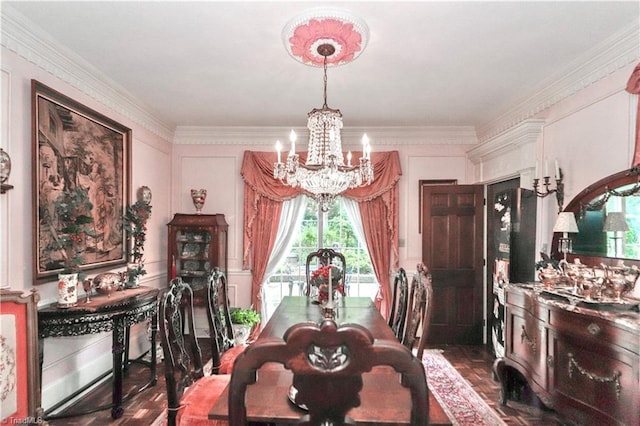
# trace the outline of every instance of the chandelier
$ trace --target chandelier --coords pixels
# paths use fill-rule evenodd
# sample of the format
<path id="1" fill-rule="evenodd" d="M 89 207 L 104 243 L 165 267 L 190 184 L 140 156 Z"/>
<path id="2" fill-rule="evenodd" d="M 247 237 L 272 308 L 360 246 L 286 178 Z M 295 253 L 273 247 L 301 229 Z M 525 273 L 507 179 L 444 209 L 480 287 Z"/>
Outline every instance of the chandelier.
<path id="1" fill-rule="evenodd" d="M 348 43 L 338 45 L 341 54 L 334 58 L 334 63 L 344 63 L 353 59 L 362 49 L 360 27 L 354 27 L 354 21 L 338 18 L 334 15 L 327 17 L 310 17 L 302 23 L 297 22 L 292 35 L 289 39 L 292 47 L 290 52 L 295 58 L 296 45 L 309 46 L 316 46 L 317 58 L 321 58 L 324 74 L 324 102 L 322 108 L 316 108 L 309 112 L 307 125 L 309 137 L 306 161 L 303 165 L 295 151 L 296 133 L 292 130 L 290 134 L 291 147 L 284 164 L 281 160 L 282 145 L 280 141 L 276 141 L 277 161 L 274 165 L 273 177 L 290 186 L 301 188 L 312 195 L 318 203 L 322 211 L 327 211 L 335 197 L 348 189 L 369 185 L 373 181 L 374 175 L 370 157 L 371 149 L 366 133 L 362 139 L 362 155 L 356 165 L 352 165 L 352 155 L 350 151 L 346 155 L 347 161 L 345 165 L 341 137 L 341 131 L 343 124 L 341 110 L 329 108 L 327 104 L 327 66 L 329 58 L 336 53 L 336 44 L 345 38 L 333 38 L 330 31 L 339 31 L 343 36 L 348 30 L 352 32 L 351 42 L 355 44 L 356 48 Z M 304 52 L 299 57 L 302 61 L 318 66 L 313 57 Z M 316 39 L 299 39 L 303 34 L 311 34 Z"/>

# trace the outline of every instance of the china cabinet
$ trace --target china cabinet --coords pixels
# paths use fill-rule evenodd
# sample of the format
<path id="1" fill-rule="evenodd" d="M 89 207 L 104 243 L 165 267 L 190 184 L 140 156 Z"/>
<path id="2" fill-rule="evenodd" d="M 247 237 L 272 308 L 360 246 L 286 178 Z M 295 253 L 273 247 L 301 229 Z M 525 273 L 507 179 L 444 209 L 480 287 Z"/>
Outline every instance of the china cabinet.
<path id="1" fill-rule="evenodd" d="M 556 297 L 534 284 L 510 284 L 505 287 L 506 308 L 505 355 L 494 363 L 494 369 L 502 384 L 502 404 L 506 404 L 509 397 L 517 396 L 519 375 L 523 376 L 531 388 L 542 401 L 568 419 L 581 425 L 640 425 L 640 316 L 637 303 L 617 304 L 604 304 L 580 302 Z"/>
<path id="2" fill-rule="evenodd" d="M 194 292 L 196 302 L 203 303 L 206 289 L 208 276 L 214 267 L 219 267 L 227 276 L 228 249 L 227 245 L 228 225 L 223 214 L 183 214 L 177 213 L 168 224 L 168 277 L 180 277 L 186 282 L 190 284 Z"/>

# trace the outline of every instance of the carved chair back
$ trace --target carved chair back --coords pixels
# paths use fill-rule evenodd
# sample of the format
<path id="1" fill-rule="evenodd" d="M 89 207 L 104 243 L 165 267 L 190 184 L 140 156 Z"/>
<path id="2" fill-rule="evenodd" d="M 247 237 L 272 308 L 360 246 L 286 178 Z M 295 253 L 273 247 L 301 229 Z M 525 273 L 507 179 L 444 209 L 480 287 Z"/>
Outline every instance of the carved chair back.
<path id="1" fill-rule="evenodd" d="M 403 268 L 400 268 L 398 272 L 395 274 L 393 288 L 393 293 L 391 307 L 391 311 L 388 322 L 399 341 L 402 341 L 403 337 L 407 314 L 409 292 L 408 287 L 408 280 L 406 272 Z"/>
<path id="2" fill-rule="evenodd" d="M 407 321 L 404 336 L 402 342 L 408 349 L 412 350 L 418 342 L 417 357 L 421 360 L 427 340 L 433 308 L 433 299 L 432 276 L 427 267 L 420 262 L 417 266 L 417 271 L 412 279 L 408 303 Z"/>
<path id="3" fill-rule="evenodd" d="M 300 419 L 298 424 L 319 425 L 328 423 L 336 425 L 352 424 L 347 414 L 350 409 L 360 405 L 359 393 L 363 386 L 362 374 L 379 365 L 392 366 L 401 376 L 402 385 L 409 388 L 412 400 L 411 425 L 427 425 L 429 411 L 426 379 L 423 365 L 410 351 L 399 342 L 388 340 L 374 340 L 368 329 L 356 324 L 345 324 L 338 327 L 334 320 L 326 319 L 319 325 L 308 323 L 295 324 L 286 331 L 282 340 L 274 339 L 259 341 L 250 346 L 237 359 L 231 378 L 229 398 L 229 424 L 246 424 L 245 394 L 248 386 L 256 382 L 258 368 L 269 362 L 281 363 L 293 372 L 293 385 L 297 391 L 295 399 L 296 404 L 304 404 L 308 410 Z"/>
<path id="4" fill-rule="evenodd" d="M 345 256 L 341 253 L 329 248 L 322 248 L 317 251 L 312 252 L 307 256 L 306 263 L 306 282 L 305 295 L 309 296 L 311 292 L 311 284 L 312 274 L 314 270 L 322 266 L 333 265 L 338 266 L 342 271 L 341 283 L 344 285 L 346 281 L 346 263 Z"/>
<path id="5" fill-rule="evenodd" d="M 168 289 L 160 299 L 159 310 L 159 327 L 164 359 L 168 406 L 168 421 L 170 425 L 176 424 L 176 418 L 182 396 L 187 388 L 204 376 L 201 351 L 196 338 L 193 314 L 193 293 L 191 287 L 179 277 L 172 280 Z"/>
<path id="6" fill-rule="evenodd" d="M 218 375 L 223 354 L 234 346 L 234 334 L 230 314 L 230 309 L 228 295 L 228 288 L 226 276 L 218 267 L 215 267 L 209 276 L 207 288 L 206 309 L 207 318 L 209 325 L 210 339 L 212 359 L 212 373 Z"/>

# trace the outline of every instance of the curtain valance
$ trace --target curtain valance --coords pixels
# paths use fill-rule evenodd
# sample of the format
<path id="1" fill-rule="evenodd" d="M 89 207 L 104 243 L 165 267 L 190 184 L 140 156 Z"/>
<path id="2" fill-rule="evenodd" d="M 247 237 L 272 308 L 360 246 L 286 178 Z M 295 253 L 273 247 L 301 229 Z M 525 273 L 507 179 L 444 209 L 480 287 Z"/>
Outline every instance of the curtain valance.
<path id="1" fill-rule="evenodd" d="M 273 178 L 273 168 L 277 158 L 275 152 L 265 152 L 245 151 L 242 165 L 241 174 L 245 182 L 243 254 L 243 269 L 252 269 L 252 302 L 258 307 L 259 292 L 266 265 L 261 259 L 268 259 L 273 245 L 279 222 L 282 202 L 293 198 L 304 192 L 303 189 L 290 187 Z M 390 291 L 389 270 L 398 268 L 398 188 L 397 184 L 402 173 L 398 151 L 372 152 L 371 159 L 374 170 L 374 180 L 369 186 L 346 190 L 342 195 L 355 200 L 359 203 L 363 225 L 369 250 L 376 275 L 381 286 L 381 295 L 382 305 L 388 300 Z M 306 161 L 306 153 L 300 153 L 300 162 Z M 362 153 L 353 153 L 353 158 L 358 158 Z M 255 221 L 259 216 L 262 220 L 260 225 Z M 382 312 L 387 311 L 386 306 L 382 306 Z"/>

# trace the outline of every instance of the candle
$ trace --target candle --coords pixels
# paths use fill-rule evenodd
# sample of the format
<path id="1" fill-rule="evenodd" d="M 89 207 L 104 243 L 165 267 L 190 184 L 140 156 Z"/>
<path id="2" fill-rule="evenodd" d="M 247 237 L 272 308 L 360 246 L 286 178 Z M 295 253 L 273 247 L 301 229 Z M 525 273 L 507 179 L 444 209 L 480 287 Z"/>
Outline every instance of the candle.
<path id="1" fill-rule="evenodd" d="M 555 161 L 555 177 L 556 179 L 560 179 L 560 172 L 559 165 L 557 159 Z"/>
<path id="2" fill-rule="evenodd" d="M 291 146 L 290 155 L 294 155 L 295 153 L 295 147 L 296 135 L 294 131 L 292 129 L 290 135 Z"/>
<path id="3" fill-rule="evenodd" d="M 535 165 L 535 170 L 534 179 L 538 179 L 539 173 L 539 163 L 537 159 Z"/>
<path id="4" fill-rule="evenodd" d="M 549 177 L 550 175 L 549 170 L 549 166 L 548 161 L 549 160 L 545 159 L 545 176 L 543 177 Z"/>
<path id="5" fill-rule="evenodd" d="M 328 290 L 328 305 L 331 306 L 332 306 L 333 300 L 332 281 L 332 269 L 330 265 L 329 271 Z"/>
<path id="6" fill-rule="evenodd" d="M 281 153 L 282 145 L 280 141 L 278 140 L 276 141 L 277 159 L 277 163 L 281 163 Z"/>
<path id="7" fill-rule="evenodd" d="M 367 158 L 367 149 L 369 145 L 369 141 L 368 137 L 365 132 L 362 137 L 363 151 L 363 157 L 366 158 Z"/>
<path id="8" fill-rule="evenodd" d="M 171 274 L 171 279 L 177 278 L 176 277 L 176 265 L 175 256 L 172 256 Z"/>
<path id="9" fill-rule="evenodd" d="M 350 166 L 351 166 L 352 155 L 351 151 L 348 151 L 347 156 L 347 165 Z"/>

